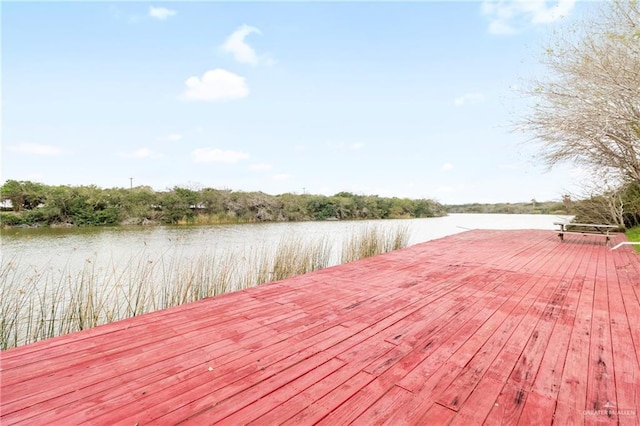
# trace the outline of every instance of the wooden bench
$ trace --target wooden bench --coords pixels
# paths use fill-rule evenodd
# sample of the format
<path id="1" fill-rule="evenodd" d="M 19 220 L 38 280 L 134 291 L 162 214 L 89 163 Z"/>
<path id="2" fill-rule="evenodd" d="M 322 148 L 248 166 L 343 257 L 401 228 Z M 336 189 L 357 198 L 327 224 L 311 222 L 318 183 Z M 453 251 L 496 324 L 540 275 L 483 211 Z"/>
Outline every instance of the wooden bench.
<path id="1" fill-rule="evenodd" d="M 573 223 L 558 222 L 554 222 L 554 225 L 560 226 L 558 235 L 561 241 L 565 240 L 563 235 L 568 234 L 593 235 L 605 237 L 605 244 L 608 244 L 610 240 L 610 231 L 619 228 L 615 225 L 599 224 Z"/>

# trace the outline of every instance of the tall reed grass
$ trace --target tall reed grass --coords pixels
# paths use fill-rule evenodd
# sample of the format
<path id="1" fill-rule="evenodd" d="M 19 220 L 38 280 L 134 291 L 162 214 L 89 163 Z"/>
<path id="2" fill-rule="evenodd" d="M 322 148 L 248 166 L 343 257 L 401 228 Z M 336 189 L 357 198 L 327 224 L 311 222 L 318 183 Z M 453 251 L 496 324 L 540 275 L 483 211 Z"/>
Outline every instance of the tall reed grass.
<path id="1" fill-rule="evenodd" d="M 332 257 L 332 244 L 325 238 L 309 241 L 295 237 L 282 239 L 275 248 L 266 246 L 258 247 L 241 256 L 234 253 L 214 254 L 205 251 L 195 258 L 168 251 L 155 260 L 143 252 L 120 265 L 111 259 L 106 268 L 97 268 L 97 257 L 86 259 L 82 267 L 73 269 L 68 264 L 59 270 L 50 265 L 40 269 L 34 268 L 24 277 L 17 258 L 3 259 L 0 268 L 0 350 L 6 349 L 128 318 L 273 281 L 280 280 L 324 268 L 330 265 Z M 407 246 L 408 228 L 398 228 L 394 231 L 385 231 L 380 228 L 369 227 L 348 237 L 342 250 L 341 262 L 351 261 Z"/>
<path id="2" fill-rule="evenodd" d="M 407 246 L 409 239 L 409 231 L 408 227 L 399 227 L 392 229 L 373 225 L 365 228 L 360 232 L 352 235 L 344 241 L 341 259 L 342 264 L 383 253 L 399 249 Z"/>

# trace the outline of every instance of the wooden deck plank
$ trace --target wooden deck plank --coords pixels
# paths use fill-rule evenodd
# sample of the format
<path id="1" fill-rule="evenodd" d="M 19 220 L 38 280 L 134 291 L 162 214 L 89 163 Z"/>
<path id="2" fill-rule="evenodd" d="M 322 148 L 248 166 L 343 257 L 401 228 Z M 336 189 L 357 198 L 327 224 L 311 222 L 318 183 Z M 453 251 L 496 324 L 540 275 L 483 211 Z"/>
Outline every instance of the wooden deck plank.
<path id="1" fill-rule="evenodd" d="M 212 370 L 210 375 L 203 365 L 200 371 L 193 371 L 188 377 L 184 377 L 170 387 L 163 386 L 166 383 L 156 383 L 148 388 L 148 392 L 125 406 L 120 406 L 116 415 L 111 409 L 103 410 L 96 416 L 90 418 L 91 422 L 104 423 L 110 419 L 123 420 L 129 416 L 135 416 L 137 422 L 144 423 L 152 421 L 162 416 L 181 416 L 182 420 L 191 416 L 184 412 L 197 413 L 251 386 L 255 383 L 267 380 L 281 371 L 315 353 L 322 352 L 326 347 L 344 339 L 345 333 L 344 327 L 337 326 L 315 334 L 293 346 L 286 340 L 268 347 L 273 350 L 274 354 L 267 354 L 271 350 L 265 349 L 259 356 L 254 352 L 233 362 L 219 366 L 213 361 L 210 366 Z M 221 389 L 222 395 L 212 393 Z M 124 395 L 122 399 L 130 399 L 129 395 Z"/>
<path id="2" fill-rule="evenodd" d="M 500 356 L 488 371 L 488 376 L 495 380 L 506 381 L 504 388 L 489 416 L 489 423 L 499 411 L 498 417 L 503 420 L 517 422 L 520 416 L 528 395 L 531 390 L 545 351 L 547 349 L 552 329 L 555 323 L 558 303 L 562 301 L 565 288 L 562 284 L 556 286 L 551 296 L 545 295 L 540 301 L 547 300 L 547 304 L 531 310 L 519 327 L 519 332 L 514 333 Z M 553 288 L 553 281 L 549 281 L 547 289 Z"/>
<path id="3" fill-rule="evenodd" d="M 534 297 L 545 290 L 546 281 L 538 279 L 531 292 L 526 294 L 520 302 L 506 316 L 500 325 L 496 328 L 487 328 L 487 336 L 483 345 L 479 349 L 475 343 L 469 348 L 464 347 L 451 357 L 453 361 L 464 367 L 452 385 L 441 396 L 437 401 L 441 404 L 454 410 L 459 408 L 473 391 L 475 387 L 485 373 L 495 379 L 495 375 L 511 370 L 513 365 L 512 361 L 520 354 L 519 348 L 515 344 L 524 344 L 529 338 L 535 324 L 534 319 L 536 315 L 528 312 L 533 306 L 535 299 L 529 296 L 534 292 Z M 476 333 L 474 337 L 485 335 Z"/>
<path id="4" fill-rule="evenodd" d="M 137 331 L 144 335 L 144 330 L 158 322 L 165 324 L 188 324 L 191 316 L 207 311 L 212 316 L 219 317 L 222 312 L 230 310 L 234 306 L 238 306 L 237 312 L 259 302 L 242 292 L 218 295 L 215 304 L 211 307 L 211 298 L 163 310 L 161 316 L 154 313 L 130 318 L 74 333 L 40 341 L 36 344 L 23 346 L 19 352 L 13 351 L 3 351 L 2 362 L 4 368 L 9 369 L 15 366 L 20 367 L 31 360 L 41 361 L 43 353 L 52 358 L 57 354 L 64 356 L 70 351 L 78 352 L 88 349 L 92 349 L 101 338 L 110 343 L 122 338 L 124 341 L 133 339 Z M 235 301 L 233 295 L 239 295 Z M 144 318 L 143 322 L 139 318 Z M 122 333 L 123 329 L 127 333 Z"/>
<path id="5" fill-rule="evenodd" d="M 322 397 L 286 421 L 281 424 L 286 425 L 314 424 L 320 421 L 328 414 L 333 411 L 345 401 L 359 391 L 370 382 L 374 379 L 374 376 L 361 371 Z"/>
<path id="6" fill-rule="evenodd" d="M 477 347 L 482 339 L 476 339 L 471 343 L 471 339 L 480 334 L 487 334 L 499 326 L 516 304 L 511 297 L 521 291 L 526 291 L 525 284 L 529 281 L 529 277 L 520 276 L 518 281 L 513 276 L 509 276 L 512 287 L 502 286 L 504 290 L 512 288 L 512 293 L 496 297 L 486 303 L 482 310 L 468 321 L 463 324 L 461 328 L 446 336 L 445 342 L 439 347 L 430 352 L 415 368 L 407 373 L 399 383 L 399 385 L 411 391 L 416 392 L 420 391 L 424 377 L 430 376 L 442 364 L 450 360 L 452 356 L 460 351 L 463 346 L 471 344 Z M 461 370 L 467 362 L 462 363 L 460 355 L 457 364 Z M 468 351 L 468 358 L 476 352 Z"/>
<path id="7" fill-rule="evenodd" d="M 374 401 L 390 390 L 395 383 L 400 383 L 403 377 L 432 353 L 437 350 L 441 342 L 455 332 L 456 326 L 447 326 L 451 323 L 463 324 L 477 312 L 471 309 L 466 309 L 458 312 L 454 311 L 444 318 L 440 327 L 429 327 L 425 324 L 425 334 L 414 344 L 402 346 L 403 348 L 390 351 L 390 356 L 385 355 L 382 359 L 376 360 L 375 367 L 364 369 L 368 372 L 373 372 L 379 375 L 379 379 L 373 381 L 368 385 L 356 396 L 341 406 L 326 418 L 327 424 L 346 418 L 350 418 L 361 413 Z M 482 299 L 477 299 L 476 305 L 481 305 Z"/>
<path id="8" fill-rule="evenodd" d="M 280 405 L 274 407 L 267 413 L 255 420 L 247 424 L 260 425 L 280 424 L 289 419 L 297 415 L 315 402 L 320 400 L 330 392 L 340 387 L 344 383 L 358 374 L 359 370 L 352 365 L 347 364 L 335 372 L 314 384 L 305 390 L 300 392 L 292 398 Z"/>
<path id="9" fill-rule="evenodd" d="M 617 423 L 617 401 L 614 378 L 613 351 L 611 336 L 609 313 L 608 285 L 606 271 L 606 259 L 602 259 L 598 264 L 595 275 L 594 301 L 592 314 L 590 351 L 587 384 L 587 391 L 586 410 L 607 410 L 607 418 Z"/>
<path id="10" fill-rule="evenodd" d="M 376 338 L 370 338 L 364 341 L 360 341 L 361 337 L 356 335 L 343 341 L 318 355 L 317 358 L 321 360 L 328 359 L 336 359 L 342 362 L 341 374 L 348 374 L 352 377 L 361 371 L 362 367 L 381 354 L 391 349 L 392 345 L 381 341 Z M 247 392 L 254 393 L 253 388 Z M 244 395 L 236 395 L 241 399 Z"/>
<path id="11" fill-rule="evenodd" d="M 344 417 L 340 420 L 345 423 L 351 423 L 355 425 L 363 425 L 380 424 L 384 422 L 392 412 L 393 408 L 398 405 L 414 396 L 412 393 L 398 386 L 394 386 L 380 398 L 376 400 L 373 404 L 368 405 L 365 411 L 352 420 L 355 413 L 348 417 Z M 335 424 L 332 420 L 325 417 L 324 421 L 318 424 Z"/>
<path id="12" fill-rule="evenodd" d="M 561 243 L 552 231 L 487 231 L 475 230 L 352 263 L 146 315 L 0 353 L 0 424 L 129 424 L 142 423 L 245 424 L 446 424 L 515 423 L 526 424 L 597 424 L 603 423 L 637 424 L 640 388 L 640 257 L 629 246 L 613 251 L 598 241 L 573 236 Z M 625 237 L 614 235 L 612 245 Z"/>
<path id="13" fill-rule="evenodd" d="M 71 335 L 58 337 L 63 343 L 49 344 L 59 339 L 50 339 L 40 342 L 36 345 L 29 345 L 24 347 L 29 351 L 22 358 L 8 357 L 2 359 L 2 369 L 7 372 L 7 376 L 2 378 L 8 384 L 12 379 L 11 368 L 18 368 L 21 375 L 28 374 L 29 368 L 43 374 L 42 367 L 43 360 L 47 360 L 47 368 L 51 371 L 56 368 L 56 358 L 61 358 L 63 367 L 68 361 L 68 352 L 83 353 L 84 359 L 76 358 L 77 362 L 101 356 L 101 345 L 106 344 L 112 347 L 123 348 L 127 346 L 144 345 L 143 341 L 163 339 L 167 334 L 175 334 L 185 329 L 194 330 L 193 316 L 200 317 L 200 313 L 205 313 L 209 320 L 201 326 L 222 326 L 226 323 L 237 323 L 247 306 L 243 306 L 228 316 L 216 309 L 211 312 L 201 309 L 184 312 L 170 310 L 167 317 L 154 315 L 143 316 L 147 321 L 134 322 L 133 327 L 129 327 L 130 320 L 126 320 L 120 328 L 114 329 L 111 324 L 103 325 L 113 331 L 93 334 L 93 330 L 99 330 L 103 327 L 98 327 L 82 332 L 89 334 L 91 338 L 81 338 L 74 342 Z M 249 308 L 253 302 L 258 306 L 258 301 L 248 300 Z M 225 309 L 232 309 L 232 305 L 225 305 Z M 124 329 L 128 333 L 121 333 Z M 224 326 L 219 328 L 224 331 Z"/>
<path id="14" fill-rule="evenodd" d="M 637 323 L 629 323 L 629 319 L 625 310 L 625 305 L 620 285 L 628 285 L 627 279 L 619 279 L 619 272 L 616 268 L 615 258 L 610 260 L 615 264 L 608 268 L 606 276 L 610 310 L 611 342 L 613 350 L 613 370 L 615 381 L 618 416 L 619 424 L 628 425 L 636 424 L 637 416 L 625 414 L 634 410 L 628 407 L 638 407 L 640 403 L 640 366 L 633 352 L 626 348 L 633 348 L 632 328 L 639 328 Z"/>
<path id="15" fill-rule="evenodd" d="M 557 405 L 555 415 L 555 421 L 559 424 L 567 424 L 582 423 L 584 419 L 584 412 L 586 408 L 587 388 L 587 379 L 584 373 L 589 367 L 589 349 L 591 341 L 591 322 L 595 285 L 595 273 L 594 266 L 597 261 L 597 252 L 591 251 L 589 259 L 586 263 L 582 277 L 577 273 L 576 279 L 582 279 L 583 283 L 574 322 L 561 383 L 557 399 Z"/>
<path id="16" fill-rule="evenodd" d="M 498 381 L 485 376 L 477 385 L 474 392 L 467 398 L 464 404 L 456 411 L 451 410 L 456 414 L 451 423 L 455 425 L 470 425 L 483 424 L 489 414 L 497 405 L 497 401 L 500 393 L 504 385 L 504 381 Z M 515 424 L 517 423 L 505 421 L 501 420 L 501 424 Z"/>
<path id="17" fill-rule="evenodd" d="M 417 392 L 413 392 L 415 397 L 395 407 L 384 423 L 388 425 L 412 425 L 419 424 L 425 414 L 432 406 L 436 397 L 450 384 L 461 369 L 459 365 L 449 362 L 444 362 L 438 366 L 433 373 L 423 378 L 422 385 Z"/>
<path id="18" fill-rule="evenodd" d="M 570 278 L 569 287 L 562 306 L 551 334 L 547 348 L 544 352 L 539 371 L 544 374 L 537 374 L 532 387 L 532 390 L 542 395 L 555 400 L 559 391 L 571 334 L 583 281 L 567 277 Z"/>
<path id="19" fill-rule="evenodd" d="M 254 328 L 243 336 L 243 348 L 234 349 L 235 342 L 229 339 L 200 341 L 203 346 L 186 348 L 184 339 L 175 339 L 177 344 L 172 345 L 166 340 L 162 346 L 156 346 L 145 352 L 142 358 L 137 352 L 129 356 L 123 353 L 118 353 L 115 359 L 119 362 L 110 361 L 107 356 L 99 366 L 89 365 L 79 369 L 71 368 L 65 372 L 61 385 L 52 390 L 46 387 L 47 376 L 41 376 L 33 380 L 25 380 L 20 387 L 20 395 L 28 394 L 28 398 L 12 402 L 10 394 L 3 394 L 3 411 L 7 414 L 13 412 L 13 406 L 19 407 L 31 402 L 48 400 L 47 392 L 56 397 L 55 404 L 68 404 L 77 400 L 116 387 L 121 394 L 129 391 L 128 386 L 123 387 L 121 382 L 136 382 L 139 386 L 162 377 L 169 376 L 175 372 L 194 368 L 205 359 L 217 359 L 217 354 L 226 355 L 234 352 L 238 358 L 248 353 L 250 348 L 256 349 L 255 344 L 276 335 L 277 332 L 264 328 Z M 104 370 L 113 367 L 109 364 L 114 364 L 115 370 L 119 375 L 105 378 Z M 120 365 L 136 365 L 135 369 L 121 369 Z M 113 397 L 115 393 L 109 393 Z"/>
<path id="20" fill-rule="evenodd" d="M 264 397 L 257 403 L 246 407 L 236 412 L 231 416 L 224 419 L 225 423 L 234 424 L 246 424 L 257 419 L 270 411 L 276 406 L 284 406 L 290 400 L 306 390 L 316 383 L 322 381 L 323 377 L 307 385 L 309 386 L 303 386 L 295 383 L 279 389 L 271 394 Z M 390 349 L 390 345 L 385 346 L 380 344 L 380 342 L 369 339 L 370 341 L 359 344 L 339 355 L 330 359 L 338 363 L 340 366 L 329 373 L 334 373 L 340 368 L 340 374 L 355 376 L 360 370 L 369 360 Z M 338 351 L 335 349 L 326 354 L 332 357 Z M 280 415 L 271 412 L 270 417 L 276 415 L 282 420 L 287 420 Z M 241 399 L 246 398 L 242 393 L 235 396 Z M 255 392 L 252 387 L 247 392 L 253 395 Z M 295 392 L 290 391 L 291 387 L 295 388 Z M 279 403 L 273 403 L 274 399 L 279 401 Z M 261 422 L 266 421 L 262 417 Z M 354 360 L 354 362 L 349 362 L 349 360 Z M 265 424 L 274 422 L 262 423 Z M 297 414 L 296 412 L 290 414 Z"/>

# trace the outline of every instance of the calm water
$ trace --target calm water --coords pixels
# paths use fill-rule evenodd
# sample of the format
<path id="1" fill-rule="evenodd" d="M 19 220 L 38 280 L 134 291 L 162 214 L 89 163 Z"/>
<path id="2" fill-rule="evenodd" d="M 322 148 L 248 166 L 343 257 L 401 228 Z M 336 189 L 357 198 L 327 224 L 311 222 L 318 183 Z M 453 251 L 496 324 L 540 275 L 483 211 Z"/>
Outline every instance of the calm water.
<path id="1" fill-rule="evenodd" d="M 316 241 L 324 237 L 333 246 L 331 264 L 337 263 L 344 238 L 368 226 L 377 226 L 386 229 L 406 227 L 409 231 L 411 245 L 473 229 L 554 229 L 553 222 L 568 217 L 548 215 L 452 214 L 446 217 L 422 219 L 333 222 L 313 222 L 191 226 L 116 227 L 112 228 L 16 229 L 2 231 L 2 268 L 9 262 L 21 269 L 17 276 L 44 270 L 69 272 L 86 266 L 86 262 L 91 262 L 95 268 L 109 270 L 142 255 L 150 261 L 188 259 L 206 254 L 243 257 L 256 248 L 270 250 L 284 239 L 296 239 L 302 241 Z"/>

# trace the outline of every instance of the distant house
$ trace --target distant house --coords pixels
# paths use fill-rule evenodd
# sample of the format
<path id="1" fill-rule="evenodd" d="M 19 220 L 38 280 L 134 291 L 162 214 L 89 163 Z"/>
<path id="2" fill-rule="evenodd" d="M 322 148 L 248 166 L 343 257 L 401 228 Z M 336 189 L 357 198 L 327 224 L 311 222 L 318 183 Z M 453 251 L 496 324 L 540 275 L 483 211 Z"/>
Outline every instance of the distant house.
<path id="1" fill-rule="evenodd" d="M 11 200 L 8 199 L 0 201 L 0 210 L 3 211 L 9 211 L 13 210 L 13 206 Z"/>

